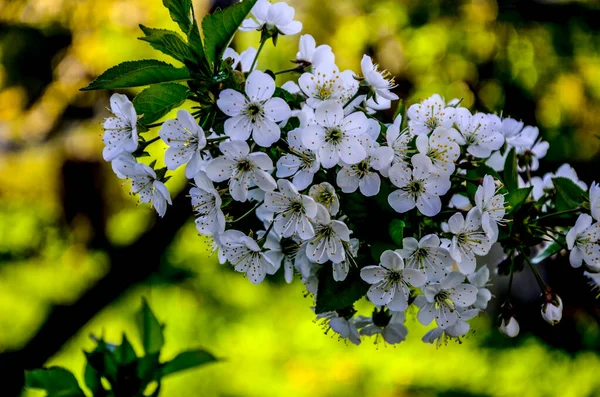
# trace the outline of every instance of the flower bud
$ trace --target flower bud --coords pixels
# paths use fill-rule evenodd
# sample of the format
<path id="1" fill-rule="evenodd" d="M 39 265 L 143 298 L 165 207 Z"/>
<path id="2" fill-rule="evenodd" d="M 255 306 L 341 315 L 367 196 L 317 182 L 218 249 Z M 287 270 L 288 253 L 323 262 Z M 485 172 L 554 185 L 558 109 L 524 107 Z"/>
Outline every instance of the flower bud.
<path id="1" fill-rule="evenodd" d="M 503 318 L 501 322 L 500 328 L 500 332 L 506 336 L 511 338 L 515 337 L 519 334 L 520 328 L 518 323 L 515 318 L 511 316 L 507 324 L 505 319 Z"/>
<path id="2" fill-rule="evenodd" d="M 550 298 L 543 304 L 541 310 L 541 314 L 544 320 L 550 324 L 555 325 L 559 323 L 562 317 L 562 312 L 563 306 L 561 298 L 557 294 L 552 294 Z"/>

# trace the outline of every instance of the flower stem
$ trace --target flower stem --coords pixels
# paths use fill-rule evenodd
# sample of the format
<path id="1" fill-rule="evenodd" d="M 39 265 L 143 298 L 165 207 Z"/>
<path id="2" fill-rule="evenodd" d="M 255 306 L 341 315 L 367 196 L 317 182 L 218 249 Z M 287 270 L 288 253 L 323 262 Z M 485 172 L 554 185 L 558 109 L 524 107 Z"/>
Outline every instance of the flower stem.
<path id="1" fill-rule="evenodd" d="M 226 222 L 228 223 L 235 223 L 244 219 L 253 212 L 261 205 L 265 202 L 261 201 L 255 205 L 255 206 L 245 213 L 238 218 L 231 221 Z"/>
<path id="2" fill-rule="evenodd" d="M 223 141 L 230 138 L 229 136 L 222 136 L 220 137 L 212 138 L 208 138 L 207 141 L 209 143 L 218 142 Z"/>
<path id="3" fill-rule="evenodd" d="M 344 105 L 343 107 L 344 109 L 357 98 L 361 95 L 360 90 L 358 90 Z"/>
<path id="4" fill-rule="evenodd" d="M 145 142 L 144 147 L 146 147 L 160 139 L 160 136 L 158 136 L 156 137 L 151 139 Z"/>
<path id="5" fill-rule="evenodd" d="M 252 72 L 253 71 L 256 64 L 259 56 L 267 40 L 268 39 L 262 39 L 254 59 L 250 68 L 250 72 Z"/>
<path id="6" fill-rule="evenodd" d="M 551 231 L 542 229 L 542 228 L 534 226 L 534 229 L 539 232 L 543 235 L 550 238 L 562 248 L 566 250 L 568 250 L 567 246 L 562 242 L 560 241 L 555 237 L 551 234 Z"/>
<path id="7" fill-rule="evenodd" d="M 300 72 L 301 70 L 300 68 L 296 67 L 294 68 L 292 68 L 279 71 L 274 73 L 276 75 L 277 75 L 290 72 Z"/>
<path id="8" fill-rule="evenodd" d="M 541 216 L 533 220 L 532 223 L 537 223 L 539 220 L 553 217 L 576 212 L 580 211 L 584 208 L 580 207 L 578 207 L 573 209 L 561 211 Z"/>
<path id="9" fill-rule="evenodd" d="M 506 302 L 510 302 L 511 291 L 512 289 L 512 285 L 514 273 L 514 259 L 513 252 L 509 252 L 512 257 L 512 258 L 509 269 L 509 279 L 508 290 L 506 298 Z"/>
<path id="10" fill-rule="evenodd" d="M 263 248 L 266 243 L 268 236 L 274 225 L 274 221 L 272 221 L 266 231 L 264 235 L 261 239 L 262 241 L 264 238 L 264 242 L 261 248 Z"/>
<path id="11" fill-rule="evenodd" d="M 529 257 L 530 256 L 524 255 L 522 252 L 521 254 L 525 256 L 524 257 L 529 266 L 534 274 L 538 283 L 543 294 L 546 294 L 549 289 L 549 288 L 534 265 Z"/>
<path id="12" fill-rule="evenodd" d="M 160 122 L 156 122 L 158 123 L 143 125 L 147 128 L 153 128 L 161 126 L 164 123 Z"/>

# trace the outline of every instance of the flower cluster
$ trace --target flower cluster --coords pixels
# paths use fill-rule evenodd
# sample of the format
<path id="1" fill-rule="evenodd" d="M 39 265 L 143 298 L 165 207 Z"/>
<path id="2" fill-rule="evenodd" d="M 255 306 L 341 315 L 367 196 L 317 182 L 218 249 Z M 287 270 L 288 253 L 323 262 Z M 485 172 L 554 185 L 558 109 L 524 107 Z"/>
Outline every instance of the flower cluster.
<path id="1" fill-rule="evenodd" d="M 492 295 L 488 289 L 491 268 L 511 277 L 525 261 L 535 270 L 529 248 L 540 244 L 546 257 L 568 247 L 572 266 L 586 265 L 589 271 L 600 271 L 600 187 L 593 183 L 587 196 L 574 171 L 567 166 L 543 177 L 532 177 L 548 149 L 548 143 L 540 140 L 538 129 L 495 114 L 473 113 L 456 100 L 446 101 L 438 94 L 414 104 L 387 123 L 383 112 L 399 100 L 393 78 L 365 54 L 360 71 L 340 70 L 330 46 L 318 45 L 310 35 L 301 35 L 295 68 L 276 73 L 255 68 L 266 39 L 299 33 L 302 27 L 288 4 L 258 0 L 239 30 L 262 32 L 259 50 L 250 48 L 240 54 L 228 47 L 219 68 L 220 82 L 209 87 L 209 94 L 189 97 L 199 103 L 192 111 L 178 110 L 176 118 L 162 122 L 157 136 L 167 145 L 163 168 L 154 170 L 156 160 L 148 166 L 137 161 L 146 146 L 159 138 L 144 140 L 134 106 L 124 95 L 114 94 L 110 101 L 114 116 L 104 123 L 105 160 L 111 161 L 118 177 L 132 179 L 132 191 L 143 202 L 152 202 L 161 217 L 172 200 L 166 187 L 167 173 L 185 165 L 185 176 L 192 181 L 189 192 L 199 234 L 211 237 L 222 261 L 257 284 L 281 270 L 289 283 L 297 276 L 315 297 L 317 317 L 336 334 L 358 345 L 365 336 L 380 336 L 391 345 L 406 339 L 405 313 L 412 307 L 422 325 L 436 324 L 423 338 L 426 343 L 460 338 L 470 331 L 469 321 L 485 310 Z M 542 316 L 553 325 L 561 319 L 562 301 L 540 280 L 543 295 Z M 568 234 L 548 222 L 555 216 L 579 214 L 578 220 Z M 510 336 L 518 335 L 518 322 L 509 310 L 501 318 L 501 331 Z M 369 316 L 359 316 L 352 304 L 364 295 L 375 307 Z M 274 77 L 292 76 L 278 87 Z M 336 296 L 336 288 L 348 288 L 342 298 Z M 193 93 L 202 84 L 189 85 Z M 592 214 L 583 213 L 583 201 Z M 494 248 L 501 255 L 489 255 Z"/>

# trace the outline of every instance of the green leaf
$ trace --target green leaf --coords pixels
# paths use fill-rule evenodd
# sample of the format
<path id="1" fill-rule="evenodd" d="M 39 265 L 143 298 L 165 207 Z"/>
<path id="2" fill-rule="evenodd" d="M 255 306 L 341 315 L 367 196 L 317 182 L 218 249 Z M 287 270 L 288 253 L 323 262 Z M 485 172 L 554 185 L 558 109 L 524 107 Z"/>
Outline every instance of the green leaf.
<path id="1" fill-rule="evenodd" d="M 158 352 L 153 354 L 148 354 L 138 360 L 137 365 L 137 377 L 147 384 L 153 380 L 159 380 L 160 376 L 160 369 L 159 356 Z"/>
<path id="2" fill-rule="evenodd" d="M 202 39 L 200 35 L 198 25 L 196 20 L 194 19 L 192 27 L 188 35 L 188 41 L 189 45 L 193 51 L 193 54 L 198 64 L 199 64 L 205 60 L 204 48 L 203 47 Z"/>
<path id="3" fill-rule="evenodd" d="M 557 242 L 553 242 L 549 244 L 532 259 L 532 263 L 534 264 L 538 264 L 540 263 L 551 256 L 559 252 L 563 249 L 561 245 L 560 246 Z"/>
<path id="4" fill-rule="evenodd" d="M 116 381 L 118 368 L 117 362 L 112 352 L 105 348 L 101 349 L 97 349 L 90 353 L 84 352 L 88 363 L 101 377 L 105 377 L 112 382 Z"/>
<path id="5" fill-rule="evenodd" d="M 504 177 L 503 181 L 506 188 L 510 193 L 518 188 L 518 174 L 516 153 L 515 148 L 511 148 L 506 159 L 504 169 L 503 175 Z"/>
<path id="6" fill-rule="evenodd" d="M 156 60 L 140 60 L 138 61 L 124 62 L 109 69 L 103 73 L 87 86 L 81 89 L 82 91 L 111 89 L 126 88 L 142 86 L 165 82 L 186 80 L 190 78 L 187 68 L 177 68 L 167 63 Z"/>
<path id="7" fill-rule="evenodd" d="M 507 212 L 513 212 L 517 211 L 526 200 L 529 196 L 533 187 L 528 187 L 526 188 L 519 188 L 515 190 L 509 192 L 506 197 L 508 204 L 511 208 Z"/>
<path id="8" fill-rule="evenodd" d="M 403 232 L 406 225 L 404 221 L 397 219 L 393 219 L 388 226 L 389 234 L 392 240 L 401 247 L 403 243 Z"/>
<path id="9" fill-rule="evenodd" d="M 26 371 L 25 378 L 25 384 L 27 388 L 40 389 L 46 390 L 48 392 L 48 396 L 63 397 L 85 397 L 84 393 L 80 388 L 75 376 L 69 371 L 60 367 L 49 367 L 51 368 L 38 369 L 30 371 Z"/>
<path id="10" fill-rule="evenodd" d="M 140 123 L 147 124 L 152 123 L 166 115 L 171 110 L 179 106 L 184 102 L 188 95 L 189 91 L 187 87 L 179 84 L 171 83 L 152 85 L 141 92 L 134 98 L 133 103 L 137 113 L 144 116 L 140 119 Z"/>
<path id="11" fill-rule="evenodd" d="M 371 255 L 371 257 L 374 261 L 379 262 L 381 256 L 384 251 L 389 250 L 394 250 L 400 248 L 396 245 L 391 243 L 385 242 L 377 242 L 372 244 L 370 249 Z"/>
<path id="12" fill-rule="evenodd" d="M 405 105 L 403 100 L 401 98 L 398 102 L 397 107 L 394 113 L 393 120 L 394 122 L 399 115 L 400 115 L 404 116 L 405 112 Z"/>
<path id="13" fill-rule="evenodd" d="M 140 25 L 140 29 L 144 32 L 145 37 L 140 37 L 139 40 L 146 41 L 155 49 L 183 63 L 194 60 L 195 58 L 186 42 L 175 32 L 167 30 L 150 28 Z"/>
<path id="14" fill-rule="evenodd" d="M 331 266 L 323 266 L 318 274 L 318 291 L 315 310 L 316 314 L 342 309 L 350 306 L 359 299 L 364 296 L 369 288 L 369 285 L 360 278 L 360 270 L 354 267 L 350 269 L 349 273 L 345 280 L 341 282 L 336 282 L 333 278 Z"/>
<path id="15" fill-rule="evenodd" d="M 92 393 L 94 397 L 104 395 L 105 391 L 102 385 L 101 381 L 101 377 L 97 371 L 93 367 L 90 363 L 86 363 L 84 374 L 84 380 L 87 387 Z"/>
<path id="16" fill-rule="evenodd" d="M 202 28 L 204 35 L 204 49 L 206 58 L 213 64 L 220 61 L 224 51 L 229 45 L 234 35 L 241 24 L 258 0 L 245 0 L 228 7 L 223 10 L 218 10 L 212 14 L 205 17 L 202 22 Z"/>
<path id="17" fill-rule="evenodd" d="M 189 350 L 191 351 L 186 351 L 179 354 L 172 360 L 164 364 L 161 370 L 161 376 L 164 377 L 174 373 L 211 363 L 218 361 L 213 355 L 204 350 Z"/>
<path id="18" fill-rule="evenodd" d="M 145 299 L 143 298 L 142 307 L 138 313 L 138 328 L 143 342 L 143 346 L 146 354 L 152 354 L 159 353 L 164 344 L 164 338 L 162 325 L 160 324 L 150 308 Z"/>
<path id="19" fill-rule="evenodd" d="M 187 35 L 191 31 L 193 22 L 192 15 L 192 0 L 163 0 L 163 4 L 169 11 L 172 20 L 178 24 L 183 33 Z"/>
<path id="20" fill-rule="evenodd" d="M 122 339 L 122 345 L 118 346 L 115 352 L 116 357 L 119 364 L 129 364 L 137 359 L 137 356 L 133 347 L 123 332 Z"/>
<path id="21" fill-rule="evenodd" d="M 555 205 L 557 211 L 562 211 L 571 210 L 580 207 L 585 199 L 586 195 L 585 191 L 570 179 L 563 177 L 554 177 L 552 180 L 556 190 L 556 201 Z"/>

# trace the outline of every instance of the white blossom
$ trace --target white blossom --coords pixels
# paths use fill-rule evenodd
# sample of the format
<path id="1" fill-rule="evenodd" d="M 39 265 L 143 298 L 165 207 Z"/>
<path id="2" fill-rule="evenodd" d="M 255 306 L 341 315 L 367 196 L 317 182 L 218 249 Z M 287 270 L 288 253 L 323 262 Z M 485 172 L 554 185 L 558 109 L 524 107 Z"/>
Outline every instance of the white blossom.
<path id="1" fill-rule="evenodd" d="M 158 180 L 155 171 L 147 165 L 140 163 L 134 163 L 126 161 L 122 161 L 115 165 L 119 173 L 132 181 L 132 185 L 131 194 L 138 195 L 141 203 L 152 203 L 157 212 L 160 217 L 164 216 L 167 208 L 167 204 L 172 204 L 170 194 L 164 183 Z"/>
<path id="2" fill-rule="evenodd" d="M 519 172 L 523 172 L 527 169 L 533 171 L 537 171 L 539 168 L 539 159 L 545 157 L 549 148 L 549 143 L 539 139 L 539 131 L 537 127 L 526 126 L 519 134 L 507 143 L 516 148 L 516 152 L 520 159 L 518 163 Z"/>
<path id="3" fill-rule="evenodd" d="M 373 91 L 374 95 L 374 100 L 377 104 L 379 97 L 389 100 L 397 100 L 399 96 L 389 91 L 396 87 L 394 80 L 386 70 L 382 71 L 378 70 L 378 65 L 373 64 L 371 57 L 367 55 L 364 55 L 361 61 L 361 65 L 362 73 L 367 83 Z"/>
<path id="4" fill-rule="evenodd" d="M 361 144 L 361 140 L 368 127 L 366 116 L 361 112 L 356 112 L 344 117 L 343 106 L 334 101 L 325 101 L 316 108 L 315 114 L 316 124 L 306 127 L 302 136 L 303 144 L 308 148 L 318 152 L 321 163 L 324 168 L 332 168 L 341 160 L 347 164 L 356 164 L 365 159 L 367 155 L 366 151 Z"/>
<path id="5" fill-rule="evenodd" d="M 299 46 L 299 50 L 296 56 L 296 61 L 303 61 L 309 64 L 314 68 L 322 64 L 335 64 L 335 57 L 330 46 L 328 45 L 321 45 L 317 46 L 314 38 L 309 34 L 300 35 Z"/>
<path id="6" fill-rule="evenodd" d="M 322 183 L 312 186 L 309 191 L 309 195 L 318 203 L 324 206 L 330 214 L 330 215 L 335 216 L 338 212 L 340 208 L 340 203 L 334 187 L 330 183 L 326 182 L 322 182 Z"/>
<path id="7" fill-rule="evenodd" d="M 338 67 L 332 63 L 321 63 L 320 65 L 313 68 L 312 72 L 306 72 L 301 75 L 298 81 L 298 84 L 303 93 L 307 96 L 306 104 L 313 108 L 317 108 L 323 101 L 333 100 L 338 102 L 342 102 L 342 98 L 345 94 L 345 84 L 343 80 Z"/>
<path id="8" fill-rule="evenodd" d="M 317 315 L 317 320 L 323 320 L 327 328 L 332 330 L 340 336 L 340 338 L 347 339 L 355 345 L 359 345 L 361 341 L 359 332 L 357 328 L 353 317 L 347 318 L 340 316 L 337 312 L 333 311 L 331 312 L 327 312 Z"/>
<path id="9" fill-rule="evenodd" d="M 438 94 L 434 94 L 429 98 L 420 103 L 411 105 L 407 112 L 408 120 L 408 124 L 411 134 L 416 135 L 427 134 L 433 131 L 438 127 L 451 128 L 454 122 L 455 109 L 446 107 L 444 100 Z"/>
<path id="10" fill-rule="evenodd" d="M 403 248 L 398 251 L 401 256 L 404 260 L 407 268 L 424 270 L 429 281 L 436 282 L 445 276 L 448 268 L 452 265 L 453 261 L 448 250 L 440 246 L 440 238 L 434 234 L 429 234 L 418 240 L 413 237 L 407 237 L 403 239 Z"/>
<path id="11" fill-rule="evenodd" d="M 382 320 L 373 318 L 376 314 L 369 318 L 360 315 L 356 320 L 357 326 L 361 326 L 360 334 L 367 336 L 376 336 L 376 344 L 380 334 L 386 343 L 394 345 L 406 340 L 406 338 L 408 331 L 404 324 L 405 320 L 404 312 L 392 312 L 385 316 L 388 318 Z M 381 324 L 380 321 L 387 322 L 386 324 Z"/>
<path id="12" fill-rule="evenodd" d="M 302 23 L 298 21 L 293 20 L 295 12 L 294 8 L 283 2 L 271 4 L 269 0 L 258 0 L 256 4 L 252 8 L 251 12 L 255 19 L 247 19 L 243 21 L 240 30 L 245 31 L 260 30 L 264 28 L 268 30 L 276 29 L 279 34 L 288 35 L 293 35 L 299 33 L 302 29 Z"/>
<path id="13" fill-rule="evenodd" d="M 410 144 L 413 138 L 407 130 L 401 131 L 402 116 L 398 115 L 392 124 L 387 129 L 386 137 L 387 145 L 394 150 L 394 157 L 392 161 L 392 165 L 399 164 L 406 166 L 410 165 Z M 389 169 L 382 175 L 387 176 Z"/>
<path id="14" fill-rule="evenodd" d="M 357 164 L 349 165 L 342 162 L 342 168 L 338 171 L 336 181 L 337 185 L 341 188 L 344 193 L 351 193 L 359 189 L 362 195 L 367 196 L 373 196 L 378 194 L 380 189 L 381 180 L 377 170 L 381 170 L 389 167 L 394 156 L 393 150 L 389 147 L 385 146 L 379 146 L 377 142 L 367 136 L 363 140 L 363 146 L 367 152 L 367 157 Z"/>
<path id="15" fill-rule="evenodd" d="M 222 246 L 222 250 L 225 257 L 234 267 L 234 270 L 245 273 L 250 281 L 255 284 L 261 283 L 268 274 L 274 274 L 278 269 L 271 263 L 271 259 L 261 249 L 255 240 L 239 231 L 231 229 L 226 231 L 219 236 Z"/>
<path id="16" fill-rule="evenodd" d="M 486 114 L 481 113 L 477 113 L 473 115 L 466 108 L 458 108 L 456 111 L 455 123 L 460 134 L 457 139 L 457 143 L 467 146 L 467 151 L 472 155 L 479 158 L 488 158 L 492 152 L 501 148 L 504 143 L 504 138 L 501 133 L 493 128 L 493 123 Z"/>
<path id="17" fill-rule="evenodd" d="M 234 200 L 243 202 L 247 200 L 249 187 L 253 184 L 265 191 L 271 191 L 275 189 L 277 185 L 274 179 L 267 171 L 273 169 L 273 164 L 270 158 L 265 153 L 259 152 L 251 153 L 248 144 L 243 141 L 220 142 L 219 148 L 223 155 L 211 160 L 207 166 L 206 171 L 207 176 L 214 182 L 221 182 L 229 180 L 229 192 Z"/>
<path id="18" fill-rule="evenodd" d="M 196 217 L 195 222 L 198 232 L 203 235 L 217 235 L 224 232 L 226 223 L 224 214 L 221 209 L 222 201 L 220 195 L 204 172 L 200 171 L 194 178 L 195 186 L 190 189 L 190 193 L 192 205 Z"/>
<path id="19" fill-rule="evenodd" d="M 464 283 L 465 276 L 458 272 L 452 272 L 438 283 L 433 283 L 426 286 L 423 290 L 424 295 L 419 295 L 415 300 L 415 304 L 420 308 L 417 318 L 424 325 L 428 325 L 435 319 L 437 325 L 441 328 L 447 328 L 455 324 L 458 320 L 458 314 L 456 308 L 460 307 L 465 308 L 474 304 L 477 298 L 477 288 L 470 284 Z"/>
<path id="20" fill-rule="evenodd" d="M 448 177 L 441 176 L 431 173 L 428 162 L 423 157 L 415 155 L 411 160 L 413 167 L 413 171 L 399 163 L 391 167 L 389 171 L 389 176 L 390 180 L 398 189 L 392 192 L 388 197 L 388 202 L 393 209 L 400 213 L 404 213 L 416 207 L 422 215 L 433 216 L 439 213 L 441 209 L 441 201 L 439 196 L 443 195 L 449 190 L 451 185 Z"/>
<path id="21" fill-rule="evenodd" d="M 250 72 L 251 67 L 254 60 L 257 54 L 257 50 L 251 46 L 246 49 L 246 50 L 239 54 L 233 49 L 229 47 L 225 50 L 222 59 L 224 60 L 230 57 L 233 61 L 232 67 L 234 70 L 239 67 L 241 71 L 245 73 Z"/>
<path id="22" fill-rule="evenodd" d="M 596 221 L 600 221 L 600 186 L 595 182 L 593 182 L 589 189 L 590 207 L 592 216 Z"/>
<path id="23" fill-rule="evenodd" d="M 495 241 L 498 237 L 498 224 L 502 222 L 505 215 L 504 195 L 498 193 L 494 178 L 490 175 L 486 175 L 483 180 L 483 183 L 477 189 L 475 196 L 475 206 L 481 215 L 481 221 L 482 227 L 489 239 Z"/>
<path id="24" fill-rule="evenodd" d="M 287 134 L 289 149 L 289 153 L 283 155 L 277 162 L 277 168 L 276 177 L 283 178 L 293 176 L 292 181 L 298 190 L 304 190 L 312 183 L 314 176 L 320 169 L 320 162 L 317 152 L 306 148 L 302 142 L 301 136 L 303 130 L 298 128 L 291 131 Z"/>
<path id="25" fill-rule="evenodd" d="M 377 306 L 384 306 L 393 311 L 403 311 L 407 309 L 410 292 L 410 286 L 419 287 L 425 284 L 427 279 L 423 271 L 411 268 L 405 268 L 403 259 L 399 253 L 390 250 L 386 250 L 381 254 L 379 266 L 367 266 L 362 268 L 360 274 L 362 279 L 371 285 L 367 293 L 369 300 Z"/>
<path id="26" fill-rule="evenodd" d="M 173 170 L 186 163 L 187 163 L 185 174 L 188 179 L 192 179 L 200 170 L 202 166 L 202 150 L 206 145 L 207 141 L 203 130 L 198 124 L 192 115 L 187 110 L 178 110 L 176 119 L 168 120 L 164 122 L 159 132 L 161 139 L 170 146 L 165 153 L 165 163 L 168 169 Z"/>
<path id="27" fill-rule="evenodd" d="M 304 240 L 313 238 L 315 233 L 311 221 L 317 214 L 317 205 L 311 197 L 299 193 L 292 183 L 284 179 L 277 180 L 277 183 L 279 192 L 266 192 L 264 207 L 275 212 L 274 225 L 275 231 L 284 237 L 290 237 L 296 235 Z"/>
<path id="28" fill-rule="evenodd" d="M 556 325 L 561 321 L 562 317 L 563 304 L 561 299 L 557 294 L 553 294 L 551 300 L 546 302 L 542 305 L 541 312 L 543 319 L 547 322 L 552 325 Z"/>
<path id="29" fill-rule="evenodd" d="M 318 204 L 318 213 L 315 222 L 315 236 L 310 240 L 306 246 L 306 252 L 308 259 L 314 262 L 322 264 L 329 260 L 335 263 L 343 262 L 346 258 L 344 243 L 349 243 L 350 239 L 350 231 L 344 222 L 337 220 L 332 220 L 326 209 L 322 206 Z"/>
<path id="30" fill-rule="evenodd" d="M 512 338 L 516 337 L 519 333 L 520 332 L 520 328 L 519 324 L 515 318 L 511 316 L 509 320 L 507 322 L 504 318 L 501 320 L 500 331 L 501 333 L 508 337 Z"/>
<path id="31" fill-rule="evenodd" d="M 225 121 L 224 128 L 225 134 L 235 140 L 247 140 L 251 135 L 258 146 L 269 147 L 280 139 L 281 131 L 277 122 L 288 119 L 291 115 L 290 107 L 282 98 L 272 97 L 275 91 L 275 82 L 272 77 L 261 71 L 255 70 L 248 76 L 245 86 L 246 96 L 234 89 L 226 89 L 220 92 L 217 102 L 217 107 L 230 118 Z"/>
<path id="32" fill-rule="evenodd" d="M 110 99 L 111 110 L 114 116 L 106 119 L 103 126 L 105 131 L 103 138 L 105 146 L 103 150 L 103 158 L 107 161 L 111 161 L 124 153 L 132 153 L 138 148 L 137 115 L 132 103 L 125 95 L 119 94 L 113 94 Z"/>
<path id="33" fill-rule="evenodd" d="M 333 275 L 333 279 L 338 282 L 345 280 L 349 272 L 351 262 L 357 257 L 358 253 L 359 244 L 359 240 L 353 237 L 348 243 L 344 242 L 343 243 L 346 255 L 346 257 L 343 261 L 339 262 L 333 262 L 332 265 Z"/>
<path id="34" fill-rule="evenodd" d="M 456 142 L 456 135 L 449 130 L 442 127 L 437 127 L 430 136 L 422 134 L 417 136 L 416 141 L 416 145 L 419 152 L 418 156 L 423 156 L 427 162 L 432 173 L 445 176 L 453 174 L 455 169 L 455 164 L 460 154 L 460 150 L 459 146 Z"/>
<path id="35" fill-rule="evenodd" d="M 456 213 L 449 219 L 448 223 L 449 231 L 454 235 L 451 242 L 450 253 L 452 257 L 456 262 L 459 269 L 463 274 L 469 274 L 475 271 L 476 263 L 475 255 L 483 256 L 488 253 L 492 245 L 492 242 L 483 230 L 481 222 L 481 214 L 477 208 L 473 208 L 467 213 L 466 221 L 461 213 Z"/>
<path id="36" fill-rule="evenodd" d="M 581 266 L 584 261 L 592 269 L 600 270 L 600 221 L 592 225 L 592 217 L 587 214 L 581 214 L 577 220 L 575 226 L 569 230 L 566 236 L 567 247 L 570 251 L 570 262 L 572 266 L 576 268 Z"/>
<path id="37" fill-rule="evenodd" d="M 479 313 L 479 309 L 465 309 L 457 306 L 456 310 L 458 317 L 456 322 L 452 325 L 445 328 L 437 327 L 428 331 L 422 338 L 423 342 L 432 344 L 435 342 L 438 347 L 442 342 L 446 342 L 450 339 L 455 339 L 460 341 L 460 337 L 466 335 L 470 329 L 470 325 L 467 321 L 477 316 Z"/>
<path id="38" fill-rule="evenodd" d="M 490 274 L 488 266 L 483 266 L 476 272 L 472 273 L 467 276 L 467 278 L 471 284 L 475 286 L 478 290 L 476 303 L 475 301 L 474 306 L 479 309 L 484 310 L 487 308 L 488 304 L 492 297 L 491 292 L 486 288 L 489 280 Z"/>

